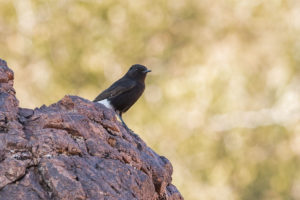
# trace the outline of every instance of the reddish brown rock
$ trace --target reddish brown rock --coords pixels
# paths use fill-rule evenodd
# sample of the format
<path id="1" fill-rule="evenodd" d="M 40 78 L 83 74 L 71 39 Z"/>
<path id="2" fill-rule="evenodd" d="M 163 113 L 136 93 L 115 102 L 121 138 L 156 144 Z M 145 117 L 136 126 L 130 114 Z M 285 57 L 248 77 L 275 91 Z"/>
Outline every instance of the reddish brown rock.
<path id="1" fill-rule="evenodd" d="M 151 149 L 135 134 L 126 130 L 116 118 L 114 112 L 101 105 L 76 96 L 66 96 L 58 102 L 48 107 L 44 106 L 33 110 L 29 109 L 19 108 L 13 87 L 13 73 L 7 66 L 5 61 L 0 60 L 0 183 L 0 200 L 64 199 L 69 200 L 99 199 L 112 200 L 136 200 L 183 199 L 175 186 L 171 184 L 172 165 L 166 158 L 158 155 Z"/>

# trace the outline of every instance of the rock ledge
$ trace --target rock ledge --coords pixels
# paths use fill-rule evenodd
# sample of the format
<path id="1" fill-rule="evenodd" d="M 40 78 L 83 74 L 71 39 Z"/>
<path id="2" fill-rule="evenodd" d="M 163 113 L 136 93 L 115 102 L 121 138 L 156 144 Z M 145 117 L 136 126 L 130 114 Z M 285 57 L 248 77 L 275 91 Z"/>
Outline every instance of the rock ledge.
<path id="1" fill-rule="evenodd" d="M 126 200 L 139 199 L 137 200 L 183 199 L 175 186 L 171 184 L 172 164 L 164 157 L 158 155 L 151 149 L 135 134 L 127 131 L 116 118 L 114 112 L 101 105 L 76 96 L 66 96 L 58 102 L 49 106 L 44 106 L 32 110 L 18 107 L 18 101 L 15 96 L 15 91 L 13 87 L 14 72 L 8 68 L 5 61 L 0 59 L 0 200 L 31 200 L 50 199 L 81 200 L 85 199 Z"/>

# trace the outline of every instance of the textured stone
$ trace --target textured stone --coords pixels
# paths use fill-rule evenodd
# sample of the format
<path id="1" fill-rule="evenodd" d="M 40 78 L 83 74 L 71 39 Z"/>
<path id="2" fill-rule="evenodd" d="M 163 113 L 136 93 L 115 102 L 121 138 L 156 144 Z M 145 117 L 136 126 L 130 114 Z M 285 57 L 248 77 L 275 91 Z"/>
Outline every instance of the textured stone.
<path id="1" fill-rule="evenodd" d="M 69 200 L 75 199 L 80 200 L 88 199 L 125 200 L 139 199 L 137 200 L 183 199 L 175 186 L 171 184 L 172 165 L 166 158 L 158 155 L 151 149 L 134 132 L 128 132 L 116 118 L 114 112 L 101 105 L 76 96 L 66 96 L 58 102 L 49 106 L 43 106 L 34 110 L 18 107 L 18 101 L 15 96 L 15 91 L 13 87 L 13 73 L 7 66 L 5 61 L 0 60 L 0 182 L 0 200 L 62 199 Z"/>

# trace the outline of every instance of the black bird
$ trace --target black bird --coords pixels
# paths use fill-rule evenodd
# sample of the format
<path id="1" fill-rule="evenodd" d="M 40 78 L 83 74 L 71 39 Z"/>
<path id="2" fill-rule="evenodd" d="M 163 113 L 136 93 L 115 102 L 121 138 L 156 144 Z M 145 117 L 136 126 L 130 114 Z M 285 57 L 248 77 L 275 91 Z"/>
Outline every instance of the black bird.
<path id="1" fill-rule="evenodd" d="M 114 109 L 123 124 L 127 130 L 129 130 L 122 118 L 122 114 L 128 110 L 138 99 L 142 94 L 145 88 L 145 80 L 147 73 L 152 71 L 143 66 L 139 64 L 134 64 L 136 65 L 132 65 L 126 74 L 97 96 L 94 101 L 102 104 L 109 108 Z"/>

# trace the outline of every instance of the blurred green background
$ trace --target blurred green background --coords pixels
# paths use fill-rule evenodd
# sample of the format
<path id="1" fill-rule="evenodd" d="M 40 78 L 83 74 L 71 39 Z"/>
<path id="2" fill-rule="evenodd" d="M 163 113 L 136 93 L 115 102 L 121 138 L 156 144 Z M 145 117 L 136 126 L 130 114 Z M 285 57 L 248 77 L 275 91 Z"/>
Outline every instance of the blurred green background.
<path id="1" fill-rule="evenodd" d="M 300 18 L 300 1 L 294 0 L 215 0 L 164 0 L 144 1 L 130 0 L 126 1 L 116 0 L 53 0 L 49 1 L 33 0 L 0 0 L 0 57 L 6 60 L 15 73 L 15 86 L 21 106 L 32 108 L 55 103 L 66 94 L 78 95 L 91 100 L 100 92 L 125 73 L 132 64 L 141 63 L 153 70 L 146 80 L 147 87 L 142 98 L 124 115 L 124 119 L 131 129 L 135 130 L 146 142 L 160 154 L 165 156 L 172 162 L 174 169 L 173 182 L 187 200 L 260 200 L 300 199 Z"/>

